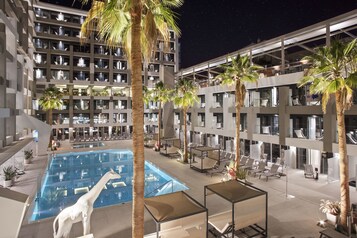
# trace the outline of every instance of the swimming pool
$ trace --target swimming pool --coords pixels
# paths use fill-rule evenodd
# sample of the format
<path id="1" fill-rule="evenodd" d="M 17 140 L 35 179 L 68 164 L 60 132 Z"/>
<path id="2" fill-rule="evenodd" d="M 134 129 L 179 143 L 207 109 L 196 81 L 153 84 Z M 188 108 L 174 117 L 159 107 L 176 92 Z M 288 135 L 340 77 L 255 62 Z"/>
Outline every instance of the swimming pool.
<path id="1" fill-rule="evenodd" d="M 105 173 L 111 169 L 121 175 L 121 179 L 109 180 L 94 204 L 94 208 L 129 202 L 132 200 L 133 155 L 130 150 L 101 150 L 97 151 L 59 154 L 53 157 L 50 163 L 42 185 L 35 200 L 33 212 L 30 221 L 34 221 L 50 217 L 55 216 L 63 209 L 75 203 L 79 197 L 90 190 Z M 188 189 L 185 185 L 159 169 L 154 165 L 146 161 L 145 164 L 145 196 L 150 197 Z"/>
<path id="2" fill-rule="evenodd" d="M 102 147 L 106 145 L 102 142 L 86 142 L 84 143 L 77 143 L 72 145 L 73 150 L 74 149 L 83 148 L 87 148 Z"/>

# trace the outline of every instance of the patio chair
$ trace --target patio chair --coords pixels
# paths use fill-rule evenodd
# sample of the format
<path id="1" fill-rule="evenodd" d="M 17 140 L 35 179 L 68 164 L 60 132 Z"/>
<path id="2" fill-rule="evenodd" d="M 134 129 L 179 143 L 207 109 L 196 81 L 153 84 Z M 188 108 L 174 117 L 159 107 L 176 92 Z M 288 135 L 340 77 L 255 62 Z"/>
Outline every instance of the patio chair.
<path id="1" fill-rule="evenodd" d="M 314 178 L 314 170 L 312 165 L 310 164 L 305 164 L 304 167 L 304 174 L 305 178 Z"/>
<path id="2" fill-rule="evenodd" d="M 261 177 L 261 176 L 265 176 L 266 177 L 266 181 L 268 181 L 268 178 L 271 177 L 276 177 L 280 178 L 281 177 L 279 172 L 278 171 L 278 170 L 280 166 L 276 164 L 273 164 L 269 171 L 261 173 L 259 176 L 259 180 Z"/>
<path id="3" fill-rule="evenodd" d="M 297 138 L 301 138 L 306 139 L 306 137 L 303 133 L 302 129 L 297 129 L 299 130 L 294 130 L 295 134 L 296 134 Z"/>
<path id="4" fill-rule="evenodd" d="M 258 174 L 262 173 L 266 170 L 266 166 L 265 162 L 260 161 L 257 167 L 249 172 L 251 172 L 251 175 L 252 173 L 254 177 Z"/>

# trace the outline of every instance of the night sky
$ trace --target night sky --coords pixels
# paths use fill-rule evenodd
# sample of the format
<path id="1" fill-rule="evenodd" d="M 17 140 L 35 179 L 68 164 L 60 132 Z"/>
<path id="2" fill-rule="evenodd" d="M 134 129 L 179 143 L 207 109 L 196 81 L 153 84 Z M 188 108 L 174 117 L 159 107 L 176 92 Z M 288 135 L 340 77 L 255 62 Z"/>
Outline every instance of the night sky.
<path id="1" fill-rule="evenodd" d="M 202 62 L 234 51 L 256 42 L 270 39 L 336 16 L 352 10 L 357 9 L 357 0 L 250 0 L 186 0 L 183 6 L 176 11 L 179 13 L 179 25 L 182 31 L 182 36 L 180 40 L 181 46 L 181 67 L 185 68 Z M 55 0 L 42 0 L 45 2 L 50 2 L 68 6 L 72 4 L 72 0 L 57 1 Z"/>

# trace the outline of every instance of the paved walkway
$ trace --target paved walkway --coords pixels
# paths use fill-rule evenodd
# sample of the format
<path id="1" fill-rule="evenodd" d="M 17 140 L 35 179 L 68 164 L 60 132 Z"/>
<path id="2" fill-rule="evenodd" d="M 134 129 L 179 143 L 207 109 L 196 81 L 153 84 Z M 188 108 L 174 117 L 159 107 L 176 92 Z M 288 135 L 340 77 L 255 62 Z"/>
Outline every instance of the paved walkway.
<path id="1" fill-rule="evenodd" d="M 269 181 L 261 180 L 257 178 L 249 177 L 249 181 L 255 186 L 267 191 L 269 195 L 269 237 L 305 237 L 319 237 L 318 231 L 322 229 L 315 225 L 320 219 L 324 219 L 324 215 L 319 210 L 320 199 L 338 200 L 339 196 L 339 183 L 327 183 L 327 177 L 322 175 L 318 181 L 304 178 L 303 171 L 297 170 L 288 170 L 288 183 L 286 177 L 269 179 Z M 126 238 L 131 237 L 131 203 L 95 209 L 92 215 L 92 226 L 91 230 L 96 238 L 106 237 L 107 238 L 122 237 Z M 221 181 L 222 177 L 218 176 L 211 177 L 197 172 L 189 168 L 189 166 L 160 155 L 150 149 L 145 149 L 145 158 L 184 183 L 190 188 L 187 192 L 203 204 L 203 187 L 208 184 L 216 183 Z M 25 175 L 21 176 L 16 182 L 12 189 L 18 191 L 28 194 L 33 198 L 36 191 L 36 187 L 41 178 L 47 163 L 47 157 L 43 156 L 35 159 L 33 164 L 27 166 Z M 46 219 L 34 223 L 28 224 L 29 213 L 27 216 L 20 232 L 20 238 L 48 238 L 53 236 L 52 226 L 53 218 Z M 219 211 L 223 211 L 227 205 L 223 200 L 215 199 L 209 201 L 208 207 L 211 214 Z M 113 148 L 122 149 L 132 148 L 131 141 L 117 141 L 115 142 L 105 142 L 106 146 L 99 149 Z M 145 215 L 145 234 L 150 233 L 155 231 L 155 224 L 147 213 Z M 81 235 L 82 229 L 80 222 L 72 227 L 71 237 L 76 237 Z M 351 189 L 351 198 L 352 202 L 357 202 L 357 193 L 355 189 Z M 61 143 L 65 148 L 57 152 L 64 152 L 69 143 Z M 86 149 L 75 150 L 82 151 Z"/>

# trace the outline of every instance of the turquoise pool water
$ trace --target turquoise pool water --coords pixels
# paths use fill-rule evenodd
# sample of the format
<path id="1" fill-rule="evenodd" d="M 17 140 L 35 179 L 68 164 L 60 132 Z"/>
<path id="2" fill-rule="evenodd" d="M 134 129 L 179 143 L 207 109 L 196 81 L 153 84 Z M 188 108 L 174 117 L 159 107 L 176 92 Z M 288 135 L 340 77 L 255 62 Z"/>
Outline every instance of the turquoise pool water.
<path id="1" fill-rule="evenodd" d="M 99 151 L 82 152 L 74 153 L 58 154 L 52 158 L 47 172 L 34 204 L 34 209 L 30 220 L 34 221 L 50 217 L 55 216 L 63 209 L 75 203 L 79 197 L 91 189 L 104 174 L 111 169 L 121 175 L 121 179 L 111 180 L 108 182 L 95 202 L 94 207 L 100 207 L 129 202 L 132 200 L 133 155 L 130 150 L 101 150 Z M 154 165 L 145 161 L 145 196 L 150 197 L 188 189 L 185 185 L 159 169 Z"/>

